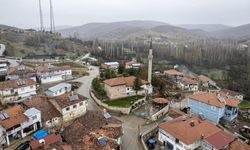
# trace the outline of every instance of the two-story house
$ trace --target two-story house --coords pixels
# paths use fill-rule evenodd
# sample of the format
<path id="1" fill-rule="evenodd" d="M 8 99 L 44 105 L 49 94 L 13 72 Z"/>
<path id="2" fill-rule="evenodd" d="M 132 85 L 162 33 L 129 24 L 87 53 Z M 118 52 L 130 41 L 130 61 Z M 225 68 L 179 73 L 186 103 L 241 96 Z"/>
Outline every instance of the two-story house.
<path id="1" fill-rule="evenodd" d="M 245 96 L 241 93 L 234 91 L 226 89 L 222 89 L 221 91 L 231 96 L 235 97 L 241 101 L 243 101 L 244 97 Z"/>
<path id="2" fill-rule="evenodd" d="M 31 67 L 30 67 L 23 65 L 19 65 L 14 67 L 9 67 L 6 78 L 6 80 L 15 80 L 21 78 L 29 78 L 35 81 L 36 81 L 36 71 Z"/>
<path id="3" fill-rule="evenodd" d="M 174 69 L 169 69 L 171 70 L 166 70 L 164 71 L 164 75 L 165 75 L 175 82 L 179 81 L 184 75 L 182 75 L 184 74 Z"/>
<path id="4" fill-rule="evenodd" d="M 208 77 L 203 75 L 199 75 L 201 76 L 198 76 L 198 80 L 200 81 L 201 85 L 205 87 L 209 87 L 209 85 L 216 86 L 216 83 Z"/>
<path id="5" fill-rule="evenodd" d="M 41 127 L 41 115 L 40 111 L 34 108 L 32 108 L 25 110 L 24 109 L 21 105 L 17 105 L 10 108 L 5 109 L 0 112 L 0 125 L 3 130 L 4 133 L 1 138 L 5 140 L 1 141 L 1 144 L 9 146 L 11 142 L 18 138 L 23 138 L 32 133 L 32 131 L 36 131 L 37 129 Z"/>
<path id="6" fill-rule="evenodd" d="M 0 75 L 1 79 L 5 79 L 6 74 L 7 75 L 9 63 L 8 60 L 4 59 L 0 59 Z"/>
<path id="7" fill-rule="evenodd" d="M 36 89 L 37 83 L 33 80 L 29 78 L 21 78 L 23 79 L 10 80 L 2 82 L 0 82 L 0 96 L 2 97 L 1 102 L 1 103 L 5 104 L 6 103 L 11 103 L 16 102 L 16 101 L 21 99 L 22 98 L 28 97 L 36 94 Z"/>
<path id="8" fill-rule="evenodd" d="M 27 108 L 33 108 L 31 107 L 38 109 L 40 112 L 41 110 L 41 115 L 42 123 L 44 127 L 49 129 L 58 126 L 60 126 L 62 122 L 62 116 L 60 112 L 55 108 L 54 107 L 50 102 L 50 98 L 48 96 L 42 95 L 36 95 L 38 96 L 33 96 L 32 98 L 27 100 L 23 102 L 24 107 Z"/>
<path id="9" fill-rule="evenodd" d="M 134 82 L 136 78 L 137 77 L 131 76 L 127 77 L 118 77 L 110 79 L 105 80 L 103 81 L 104 85 L 104 88 L 106 92 L 108 97 L 111 99 L 116 99 L 136 95 L 136 91 L 134 90 L 133 89 Z M 139 90 L 137 94 L 142 95 L 148 92 L 148 94 L 151 94 L 152 92 L 152 86 L 149 86 L 149 84 L 147 81 L 143 80 L 141 80 L 142 85 L 141 86 L 141 90 Z"/>
<path id="10" fill-rule="evenodd" d="M 132 60 L 133 61 L 126 62 L 125 65 L 126 70 L 127 69 L 132 69 L 130 68 L 136 69 L 140 68 L 142 64 L 138 62 L 137 61 L 134 57 Z"/>
<path id="11" fill-rule="evenodd" d="M 68 79 L 67 78 L 72 76 L 72 71 L 70 67 L 71 66 L 63 66 L 57 67 L 50 64 L 43 64 L 35 68 L 37 72 L 37 74 L 39 81 L 41 84 L 55 82 L 60 81 Z"/>
<path id="12" fill-rule="evenodd" d="M 172 120 L 164 122 L 159 125 L 158 139 L 161 145 L 163 145 L 166 149 L 171 150 L 193 150 L 198 149 L 211 150 L 220 149 L 225 147 L 231 142 L 235 139 L 234 138 L 231 134 L 227 133 L 219 128 L 213 123 L 212 122 L 197 115 L 183 115 Z"/>
<path id="13" fill-rule="evenodd" d="M 177 83 L 178 83 L 178 87 L 182 89 L 182 90 L 191 91 L 189 92 L 193 91 L 192 92 L 198 91 L 199 87 L 199 85 L 198 81 L 192 79 L 188 77 L 184 77 L 180 79 Z"/>
<path id="14" fill-rule="evenodd" d="M 81 116 L 85 114 L 87 110 L 86 108 L 87 104 L 87 98 L 79 94 L 73 92 L 69 92 L 62 95 L 56 97 L 52 97 L 50 100 L 51 103 L 54 107 L 56 109 L 61 113 L 63 121 L 65 122 L 76 118 Z"/>
<path id="15" fill-rule="evenodd" d="M 71 90 L 71 84 L 67 83 L 62 83 L 58 84 L 52 87 L 48 88 L 45 92 L 46 95 L 49 96 L 58 96 L 63 94 L 67 92 L 70 92 Z"/>
<path id="16" fill-rule="evenodd" d="M 206 118 L 218 124 L 221 119 L 225 120 L 226 121 L 232 121 L 237 118 L 239 107 L 238 108 L 239 102 L 240 101 L 236 98 L 226 94 L 222 92 L 217 93 L 205 92 L 201 92 L 193 95 L 188 98 L 188 105 L 190 108 L 191 113 L 200 114 L 204 116 Z"/>
<path id="17" fill-rule="evenodd" d="M 115 70 L 119 68 L 119 63 L 117 62 L 106 62 L 102 64 L 101 63 L 101 68 L 106 69 L 114 69 Z"/>

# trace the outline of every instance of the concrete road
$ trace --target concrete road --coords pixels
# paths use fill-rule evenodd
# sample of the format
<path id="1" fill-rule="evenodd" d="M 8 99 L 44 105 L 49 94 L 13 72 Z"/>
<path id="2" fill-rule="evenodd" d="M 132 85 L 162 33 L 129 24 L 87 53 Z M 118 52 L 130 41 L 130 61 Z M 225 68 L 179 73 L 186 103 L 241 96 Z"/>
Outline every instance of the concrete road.
<path id="1" fill-rule="evenodd" d="M 74 81 L 82 83 L 82 85 L 78 88 L 76 92 L 88 98 L 89 98 L 87 109 L 90 110 L 101 110 L 101 109 L 94 101 L 90 96 L 89 92 L 91 87 L 92 80 L 97 76 L 99 75 L 99 68 L 94 66 L 91 66 L 89 67 L 93 69 L 88 70 L 89 74 L 90 75 L 82 77 L 75 80 Z"/>
<path id="2" fill-rule="evenodd" d="M 149 129 L 155 125 L 156 123 L 148 125 L 145 125 L 145 124 L 147 120 L 144 119 L 133 115 L 117 115 L 113 114 L 115 117 L 123 122 L 123 131 L 124 133 L 122 141 L 122 150 L 143 150 L 143 149 L 138 137 L 139 134 L 137 133 L 141 132 L 141 133 Z M 91 87 L 91 83 L 94 78 L 99 75 L 99 68 L 97 67 L 91 66 L 92 70 L 89 70 L 89 76 L 85 76 L 75 80 L 73 81 L 81 82 L 82 84 L 76 92 L 88 98 L 89 98 L 87 109 L 90 110 L 102 110 L 94 101 L 90 96 L 89 93 L 89 91 Z"/>

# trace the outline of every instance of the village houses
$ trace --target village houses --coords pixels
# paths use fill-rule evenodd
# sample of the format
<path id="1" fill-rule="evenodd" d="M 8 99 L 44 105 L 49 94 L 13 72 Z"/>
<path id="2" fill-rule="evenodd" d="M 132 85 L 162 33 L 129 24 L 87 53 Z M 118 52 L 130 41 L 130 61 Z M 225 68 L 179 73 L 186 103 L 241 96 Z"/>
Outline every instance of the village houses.
<path id="1" fill-rule="evenodd" d="M 9 146 L 11 142 L 18 138 L 23 138 L 35 131 L 41 127 L 42 127 L 41 120 L 41 112 L 35 108 L 30 108 L 26 110 L 20 105 L 17 105 L 10 108 L 5 109 L 0 112 L 0 134 L 1 144 Z"/>
<path id="2" fill-rule="evenodd" d="M 127 62 L 125 63 L 125 67 L 126 69 L 130 69 L 131 68 L 136 69 L 140 68 L 142 64 L 138 62 L 137 62 L 136 58 L 132 58 L 132 61 Z"/>
<path id="3" fill-rule="evenodd" d="M 73 92 L 69 92 L 62 95 L 50 98 L 50 103 L 54 106 L 54 110 L 55 109 L 61 113 L 63 122 L 69 121 L 77 118 L 85 114 L 87 111 L 86 106 L 87 108 L 87 98 L 79 94 Z"/>
<path id="4" fill-rule="evenodd" d="M 15 80 L 21 78 L 29 78 L 35 81 L 36 81 L 36 71 L 31 67 L 26 66 L 21 64 L 22 65 L 20 65 L 13 67 L 9 67 L 6 78 L 6 80 Z"/>
<path id="5" fill-rule="evenodd" d="M 198 81 L 195 80 L 187 77 L 184 77 L 180 79 L 177 83 L 179 88 L 183 90 L 192 91 L 190 92 L 195 92 L 199 90 L 199 85 Z"/>
<path id="6" fill-rule="evenodd" d="M 49 96 L 59 96 L 67 92 L 70 92 L 71 90 L 71 84 L 67 83 L 60 83 L 56 85 L 47 89 L 45 92 L 46 95 Z"/>
<path id="7" fill-rule="evenodd" d="M 133 89 L 134 82 L 136 78 L 137 77 L 131 76 L 127 77 L 118 77 L 110 79 L 105 80 L 103 81 L 104 85 L 104 88 L 107 93 L 107 96 L 111 99 L 115 99 L 132 96 L 136 95 L 136 91 L 134 90 Z M 152 92 L 152 86 L 149 86 L 149 84 L 147 81 L 143 80 L 141 80 L 142 85 L 141 86 L 141 90 L 139 90 L 137 94 L 142 95 L 148 93 L 146 94 L 151 94 Z"/>
<path id="8" fill-rule="evenodd" d="M 61 67 L 54 66 L 50 64 L 43 64 L 35 68 L 37 72 L 37 76 L 39 81 L 41 84 L 55 82 L 65 80 L 70 77 L 72 76 L 72 71 L 70 67 L 71 66 L 59 66 Z"/>
<path id="9" fill-rule="evenodd" d="M 2 97 L 1 102 L 3 104 L 8 103 L 12 103 L 23 98 L 25 98 L 36 94 L 37 83 L 33 80 L 29 78 L 24 78 L 20 79 L 11 80 L 0 82 L 0 96 Z"/>
<path id="10" fill-rule="evenodd" d="M 163 72 L 164 74 L 165 75 L 171 79 L 172 81 L 177 82 L 178 81 L 184 76 L 183 73 L 180 72 L 174 69 L 169 69 L 171 70 L 166 70 Z"/>
<path id="11" fill-rule="evenodd" d="M 50 102 L 48 97 L 44 95 L 37 95 L 35 96 L 34 96 L 30 99 L 27 100 L 23 102 L 24 108 L 33 108 L 31 107 L 38 109 L 41 113 L 41 118 L 43 126 L 48 129 L 52 129 L 51 128 L 60 126 L 62 123 L 62 114 L 56 109 L 54 107 Z"/>
<path id="12" fill-rule="evenodd" d="M 228 146 L 235 139 L 233 135 L 224 131 L 216 126 L 215 124 L 208 120 L 198 115 L 183 115 L 181 116 L 176 118 L 172 120 L 164 122 L 159 125 L 158 139 L 161 145 L 162 145 L 167 148 L 165 149 L 172 150 L 186 150 L 188 149 L 193 150 L 199 148 L 203 149 L 204 150 L 217 150 L 222 149 Z"/>
<path id="13" fill-rule="evenodd" d="M 219 92 L 200 92 L 193 95 L 188 98 L 188 105 L 190 108 L 191 113 L 199 114 L 212 121 L 217 124 L 218 124 L 221 119 L 230 122 L 236 119 L 239 109 L 238 104 L 239 106 L 239 100 L 236 98 L 226 94 L 227 93 Z"/>
<path id="14" fill-rule="evenodd" d="M 102 64 L 101 63 L 101 67 L 104 69 L 114 69 L 115 70 L 119 68 L 119 63 L 117 62 L 106 62 Z"/>

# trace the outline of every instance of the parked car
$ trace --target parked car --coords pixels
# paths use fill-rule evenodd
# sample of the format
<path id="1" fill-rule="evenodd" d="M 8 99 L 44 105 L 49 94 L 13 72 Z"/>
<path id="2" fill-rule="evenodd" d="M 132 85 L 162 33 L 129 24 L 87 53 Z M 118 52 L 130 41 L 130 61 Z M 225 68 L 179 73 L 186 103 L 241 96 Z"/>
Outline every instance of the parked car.
<path id="1" fill-rule="evenodd" d="M 30 141 L 25 141 L 27 142 L 21 143 L 18 147 L 17 146 L 15 150 L 24 150 L 28 149 L 30 145 L 29 146 Z"/>

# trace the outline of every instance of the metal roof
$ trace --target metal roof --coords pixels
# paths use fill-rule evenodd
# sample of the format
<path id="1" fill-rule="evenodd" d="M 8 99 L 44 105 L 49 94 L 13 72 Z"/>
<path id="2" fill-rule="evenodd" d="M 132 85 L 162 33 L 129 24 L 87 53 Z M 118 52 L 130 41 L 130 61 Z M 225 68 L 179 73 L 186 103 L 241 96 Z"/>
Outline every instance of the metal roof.
<path id="1" fill-rule="evenodd" d="M 24 112 L 24 115 L 29 116 L 27 117 L 32 116 L 33 116 L 38 113 L 41 113 L 39 110 L 33 107 L 31 108 L 30 108 Z"/>
<path id="2" fill-rule="evenodd" d="M 71 84 L 67 83 L 61 83 L 59 84 L 58 84 L 52 87 L 48 88 L 48 91 L 53 92 L 55 92 L 65 88 L 71 88 Z"/>

